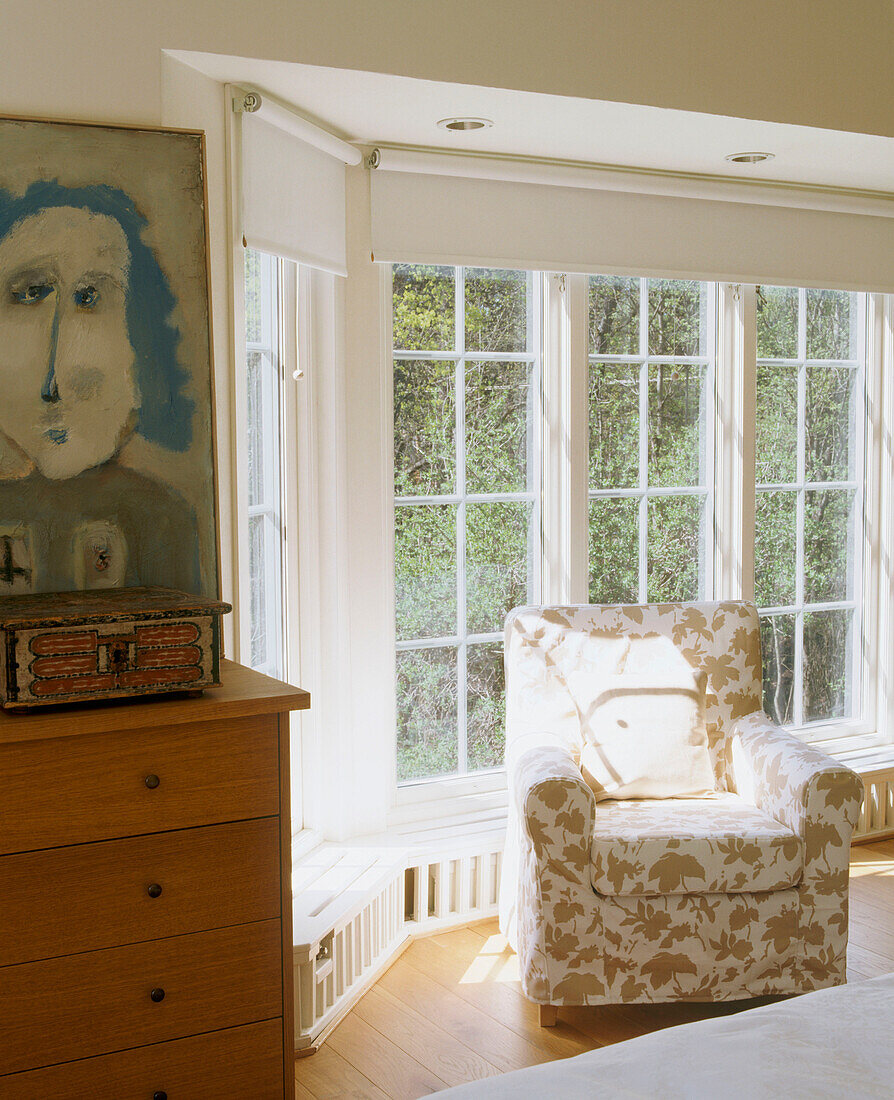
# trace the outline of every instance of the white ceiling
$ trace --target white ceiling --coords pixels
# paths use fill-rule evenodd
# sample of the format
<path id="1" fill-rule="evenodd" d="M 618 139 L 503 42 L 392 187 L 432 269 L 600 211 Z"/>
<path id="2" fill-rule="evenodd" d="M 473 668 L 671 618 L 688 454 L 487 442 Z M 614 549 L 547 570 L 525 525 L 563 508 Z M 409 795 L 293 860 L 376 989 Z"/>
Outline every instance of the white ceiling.
<path id="1" fill-rule="evenodd" d="M 894 138 L 889 138 L 628 104 L 431 81 L 377 73 L 173 50 L 170 55 L 220 81 L 248 84 L 281 99 L 307 117 L 349 141 L 507 154 L 601 164 L 894 192 Z M 437 120 L 458 115 L 492 118 L 494 127 L 481 131 L 456 133 L 437 128 Z M 749 167 L 727 163 L 724 155 L 747 150 L 773 151 L 775 159 Z"/>

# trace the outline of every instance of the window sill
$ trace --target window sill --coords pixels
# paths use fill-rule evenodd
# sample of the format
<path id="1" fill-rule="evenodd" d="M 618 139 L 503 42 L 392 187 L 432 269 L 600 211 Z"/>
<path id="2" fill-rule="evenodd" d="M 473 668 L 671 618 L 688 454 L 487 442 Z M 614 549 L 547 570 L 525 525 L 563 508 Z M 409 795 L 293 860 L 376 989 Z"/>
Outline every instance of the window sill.
<path id="1" fill-rule="evenodd" d="M 412 788 L 403 788 L 402 795 L 411 789 L 420 796 L 394 808 L 388 817 L 386 831 L 378 839 L 392 843 L 435 850 L 451 844 L 471 843 L 476 836 L 505 828 L 508 797 L 505 772 L 501 771 L 478 778 L 492 780 L 488 790 L 458 790 L 450 784 L 466 781 L 470 777 L 416 785 Z M 885 742 L 879 734 L 864 733 L 831 738 L 817 747 L 866 778 L 894 772 L 894 743 Z"/>

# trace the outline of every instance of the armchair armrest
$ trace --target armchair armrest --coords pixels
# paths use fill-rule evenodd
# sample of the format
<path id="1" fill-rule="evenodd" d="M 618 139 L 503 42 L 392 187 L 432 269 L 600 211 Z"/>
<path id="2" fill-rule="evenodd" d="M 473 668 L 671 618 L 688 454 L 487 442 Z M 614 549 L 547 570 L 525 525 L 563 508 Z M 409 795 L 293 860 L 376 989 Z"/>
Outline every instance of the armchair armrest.
<path id="1" fill-rule="evenodd" d="M 564 869 L 569 862 L 587 874 L 595 811 L 595 799 L 569 749 L 558 742 L 537 744 L 533 747 L 518 747 L 508 758 L 510 796 L 525 835 L 532 841 L 539 858 L 559 859 Z"/>
<path id="2" fill-rule="evenodd" d="M 507 756 L 510 792 L 510 812 L 501 888 L 501 926 L 518 952 L 522 987 L 527 997 L 541 1004 L 582 1004 L 606 994 L 601 968 L 595 967 L 601 933 L 601 918 L 595 905 L 590 872 L 591 848 L 596 802 L 592 791 L 585 783 L 571 750 L 558 738 L 547 735 L 529 735 L 511 744 Z M 567 962 L 578 957 L 584 945 L 593 953 L 594 971 Z"/>
<path id="3" fill-rule="evenodd" d="M 821 894 L 847 889 L 850 838 L 858 819 L 863 797 L 863 782 L 852 770 L 773 724 L 765 713 L 755 712 L 739 720 L 733 727 L 729 747 L 731 768 L 736 790 L 802 838 L 805 846 L 804 886 L 812 886 Z"/>

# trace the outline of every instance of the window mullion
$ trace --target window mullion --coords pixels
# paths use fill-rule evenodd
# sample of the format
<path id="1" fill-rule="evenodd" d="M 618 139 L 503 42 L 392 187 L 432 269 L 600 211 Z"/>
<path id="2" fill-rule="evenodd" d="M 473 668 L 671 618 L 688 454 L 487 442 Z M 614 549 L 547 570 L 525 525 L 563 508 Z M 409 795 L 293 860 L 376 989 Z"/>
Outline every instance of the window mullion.
<path id="1" fill-rule="evenodd" d="M 638 574 L 639 602 L 646 602 L 648 598 L 648 460 L 648 388 L 649 372 L 648 349 L 648 281 L 644 278 L 639 281 L 639 351 L 641 359 L 639 370 L 639 430 L 638 434 L 639 460 L 638 466 L 639 486 L 642 492 L 638 507 L 638 531 L 639 535 L 638 556 L 639 570 Z"/>
<path id="2" fill-rule="evenodd" d="M 467 614 L 466 541 L 466 466 L 465 445 L 466 433 L 465 410 L 465 268 L 457 268 L 455 279 L 455 298 L 456 401 L 456 469 L 458 504 L 456 522 L 457 552 L 457 631 L 459 642 L 457 650 L 457 769 L 460 776 L 468 772 L 467 701 L 466 683 L 467 667 Z"/>
<path id="3" fill-rule="evenodd" d="M 798 292 L 798 327 L 797 438 L 796 479 L 798 487 L 796 495 L 796 515 L 795 584 L 796 590 L 794 696 L 793 718 L 796 727 L 803 726 L 804 672 L 804 627 L 805 571 L 804 531 L 805 509 L 806 453 L 806 383 L 807 379 L 806 358 L 806 327 L 807 317 L 805 288 L 800 288 Z"/>

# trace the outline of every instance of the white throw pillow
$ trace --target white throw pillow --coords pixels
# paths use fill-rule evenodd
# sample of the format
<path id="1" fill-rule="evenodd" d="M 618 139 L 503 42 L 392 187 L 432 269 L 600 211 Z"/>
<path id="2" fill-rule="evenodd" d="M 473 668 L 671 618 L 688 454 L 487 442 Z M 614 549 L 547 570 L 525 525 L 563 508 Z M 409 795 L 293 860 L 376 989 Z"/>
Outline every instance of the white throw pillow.
<path id="1" fill-rule="evenodd" d="M 714 793 L 714 775 L 708 745 L 704 714 L 705 676 L 689 667 L 669 669 L 665 667 L 650 673 L 639 672 L 597 676 L 585 673 L 571 673 L 567 679 L 569 690 L 579 711 L 583 746 L 580 761 L 582 773 L 598 799 L 709 797 Z"/>

